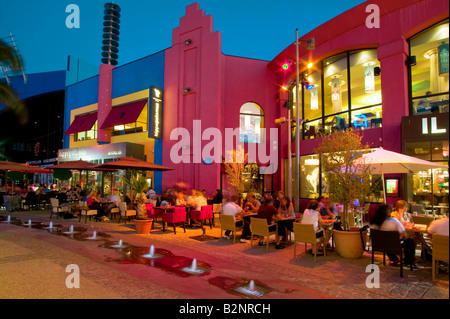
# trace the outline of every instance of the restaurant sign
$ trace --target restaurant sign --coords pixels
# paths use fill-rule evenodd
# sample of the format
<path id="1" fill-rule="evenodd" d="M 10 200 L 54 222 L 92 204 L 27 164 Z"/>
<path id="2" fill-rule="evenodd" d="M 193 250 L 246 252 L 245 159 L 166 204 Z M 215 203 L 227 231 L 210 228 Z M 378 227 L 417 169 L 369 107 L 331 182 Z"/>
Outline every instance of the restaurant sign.
<path id="1" fill-rule="evenodd" d="M 402 139 L 421 139 L 425 138 L 427 139 L 434 136 L 439 137 L 448 137 L 449 127 L 449 113 L 439 113 L 437 114 L 430 114 L 423 116 L 417 116 L 419 115 L 404 117 L 402 119 Z"/>
<path id="2" fill-rule="evenodd" d="M 152 86 L 150 89 L 150 94 L 149 98 L 151 103 L 148 104 L 152 107 L 149 113 L 151 115 L 151 128 L 149 131 L 149 137 L 159 139 L 162 137 L 162 117 L 163 93 L 162 89 Z"/>

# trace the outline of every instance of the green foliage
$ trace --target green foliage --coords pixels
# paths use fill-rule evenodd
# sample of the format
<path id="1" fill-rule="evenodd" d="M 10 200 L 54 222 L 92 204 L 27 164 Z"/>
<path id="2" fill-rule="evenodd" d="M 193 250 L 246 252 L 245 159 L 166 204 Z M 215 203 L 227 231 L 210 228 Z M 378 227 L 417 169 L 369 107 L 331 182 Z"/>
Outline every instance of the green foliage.
<path id="1" fill-rule="evenodd" d="M 55 169 L 53 173 L 53 177 L 56 179 L 61 180 L 69 180 L 71 177 L 72 179 L 72 171 L 71 171 L 67 169 Z"/>
<path id="2" fill-rule="evenodd" d="M 142 175 L 132 176 L 130 179 L 123 177 L 122 178 L 123 183 L 129 187 L 130 187 L 134 194 L 137 205 L 137 219 L 144 220 L 148 219 L 144 203 L 145 196 L 145 192 L 148 187 L 148 185 L 146 177 Z"/>
<path id="3" fill-rule="evenodd" d="M 363 145 L 361 141 L 362 136 L 356 132 L 350 131 L 346 132 L 338 133 L 329 136 L 323 137 L 321 144 L 314 151 L 320 155 L 323 171 L 327 176 L 326 178 L 331 199 L 335 202 L 342 203 L 344 207 L 343 225 L 348 230 L 348 209 L 351 203 L 357 199 L 361 202 L 366 200 L 369 196 L 371 192 L 371 173 L 374 169 L 362 161 L 355 164 L 355 160 L 362 157 L 365 153 L 369 152 L 369 144 Z"/>
<path id="4" fill-rule="evenodd" d="M 26 174 L 22 172 L 18 171 L 8 171 L 6 175 L 6 179 L 9 179 L 15 181 L 24 181 L 26 177 Z"/>

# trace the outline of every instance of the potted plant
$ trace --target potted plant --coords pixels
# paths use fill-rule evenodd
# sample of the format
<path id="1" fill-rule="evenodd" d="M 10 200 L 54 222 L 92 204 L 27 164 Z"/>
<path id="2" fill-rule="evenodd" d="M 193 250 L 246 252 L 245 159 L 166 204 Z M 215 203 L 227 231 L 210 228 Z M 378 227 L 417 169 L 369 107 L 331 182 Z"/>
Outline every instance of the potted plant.
<path id="1" fill-rule="evenodd" d="M 364 201 L 368 198 L 371 192 L 371 173 L 373 169 L 371 166 L 361 162 L 356 163 L 355 160 L 359 158 L 364 154 L 369 152 L 369 145 L 361 142 L 362 136 L 356 132 L 352 131 L 340 132 L 322 138 L 321 145 L 314 151 L 320 155 L 323 172 L 328 175 L 326 178 L 330 197 L 335 202 L 343 204 L 343 212 L 339 213 L 344 231 L 333 230 L 333 233 L 336 249 L 340 256 L 348 258 L 360 258 L 364 251 L 360 232 L 349 225 L 349 208 L 355 200 Z M 364 240 L 367 232 L 362 234 Z"/>
<path id="2" fill-rule="evenodd" d="M 136 215 L 135 224 L 137 233 L 142 234 L 147 234 L 150 232 L 152 220 L 148 218 L 147 212 L 145 204 L 145 192 L 147 188 L 147 181 L 145 177 L 141 175 L 137 176 L 133 176 L 129 179 L 123 177 L 122 179 L 125 185 L 127 185 L 133 191 L 135 195 L 136 207 Z"/>

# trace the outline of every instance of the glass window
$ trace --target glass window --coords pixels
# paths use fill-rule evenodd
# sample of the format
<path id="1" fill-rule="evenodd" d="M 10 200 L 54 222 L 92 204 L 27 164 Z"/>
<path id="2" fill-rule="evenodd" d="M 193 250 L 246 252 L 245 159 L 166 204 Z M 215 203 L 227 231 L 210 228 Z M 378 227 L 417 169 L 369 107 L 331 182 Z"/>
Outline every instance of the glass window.
<path id="1" fill-rule="evenodd" d="M 407 155 L 430 161 L 431 159 L 431 152 L 430 148 L 431 146 L 430 142 L 412 142 L 406 144 L 406 155 Z"/>
<path id="2" fill-rule="evenodd" d="M 380 76 L 375 75 L 376 68 L 381 66 L 377 58 L 377 54 L 375 49 L 371 49 L 369 50 L 364 50 L 351 53 L 350 58 L 351 97 L 351 108 L 353 109 L 360 108 L 365 106 L 381 104 L 381 83 Z"/>
<path id="3" fill-rule="evenodd" d="M 323 61 L 324 69 L 324 93 L 325 115 L 329 115 L 339 113 L 348 110 L 348 88 L 347 65 L 347 54 L 343 53 L 329 58 Z"/>
<path id="4" fill-rule="evenodd" d="M 352 111 L 351 112 L 351 126 L 357 129 L 362 129 L 362 130 L 371 128 L 380 127 L 382 126 L 382 105 L 378 105 L 367 108 L 364 108 Z"/>
<path id="5" fill-rule="evenodd" d="M 319 195 L 319 181 L 320 179 L 319 174 L 320 168 L 319 155 L 310 155 L 308 156 L 302 156 L 300 159 L 300 164 L 301 169 L 300 176 L 300 185 L 303 185 L 300 190 L 300 198 L 317 198 Z"/>
<path id="6" fill-rule="evenodd" d="M 91 129 L 91 130 L 83 132 L 75 133 L 74 136 L 74 140 L 76 141 L 80 141 L 96 139 L 97 137 L 97 120 Z"/>
<path id="7" fill-rule="evenodd" d="M 324 127 L 325 134 L 329 135 L 330 134 L 334 132 L 342 132 L 346 130 L 349 127 L 348 114 L 347 112 L 343 113 L 342 113 L 331 116 L 325 118 Z"/>
<path id="8" fill-rule="evenodd" d="M 143 132 L 147 131 L 148 127 L 148 103 L 146 103 L 138 117 L 136 121 L 137 122 L 129 123 L 127 124 L 114 126 L 112 133 L 113 136 L 129 134 Z"/>
<path id="9" fill-rule="evenodd" d="M 263 140 L 263 133 L 262 129 L 264 126 L 264 114 L 261 107 L 257 104 L 252 102 L 248 102 L 243 104 L 240 110 L 240 142 L 255 143 L 261 143 Z"/>
<path id="10" fill-rule="evenodd" d="M 306 139 L 310 139 L 321 136 L 321 134 L 324 134 L 322 124 L 322 119 L 314 121 L 306 122 L 305 122 L 303 126 L 304 128 L 304 138 Z"/>
<path id="11" fill-rule="evenodd" d="M 316 119 L 322 116 L 321 89 L 321 77 L 319 72 L 314 72 L 306 78 L 310 85 L 314 86 L 310 89 L 304 89 L 304 102 L 303 107 L 304 113 L 304 117 L 307 121 Z"/>
<path id="12" fill-rule="evenodd" d="M 418 34 L 410 39 L 410 51 L 411 56 L 415 56 L 416 64 L 411 67 L 411 83 L 413 114 L 424 114 L 434 112 L 448 112 L 449 105 L 448 101 L 449 83 L 449 62 L 448 58 L 449 42 L 449 22 L 448 19 Z"/>

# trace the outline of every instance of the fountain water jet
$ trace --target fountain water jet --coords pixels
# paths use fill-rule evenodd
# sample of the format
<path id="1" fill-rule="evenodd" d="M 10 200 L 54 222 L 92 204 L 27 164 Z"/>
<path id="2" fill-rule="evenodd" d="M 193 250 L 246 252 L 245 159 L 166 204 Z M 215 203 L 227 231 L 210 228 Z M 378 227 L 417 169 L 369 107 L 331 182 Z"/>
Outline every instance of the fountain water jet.
<path id="1" fill-rule="evenodd" d="M 120 239 L 117 245 L 113 245 L 110 247 L 117 248 L 121 248 L 125 247 L 123 244 L 123 243 L 122 239 Z"/>
<path id="2" fill-rule="evenodd" d="M 87 238 L 87 239 L 92 240 L 97 240 L 97 235 L 96 231 L 93 231 L 93 235 L 92 236 Z"/>

